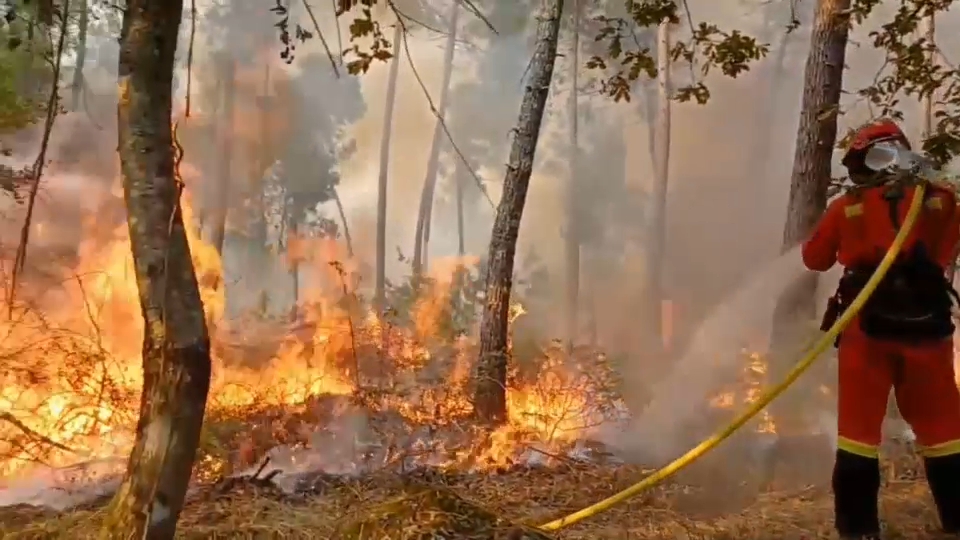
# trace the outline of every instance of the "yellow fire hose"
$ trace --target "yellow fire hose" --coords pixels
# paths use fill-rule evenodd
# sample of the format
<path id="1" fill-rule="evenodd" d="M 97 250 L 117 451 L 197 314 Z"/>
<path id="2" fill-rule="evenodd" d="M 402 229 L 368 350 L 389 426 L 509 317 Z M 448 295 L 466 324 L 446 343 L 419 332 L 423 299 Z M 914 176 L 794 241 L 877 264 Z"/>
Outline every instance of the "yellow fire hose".
<path id="1" fill-rule="evenodd" d="M 543 531 L 555 531 L 569 526 L 607 510 L 620 503 L 659 484 L 703 456 L 733 434 L 761 411 L 795 382 L 836 339 L 862 308 L 888 271 L 901 251 L 906 239 L 916 222 L 922 206 L 926 185 L 922 181 L 917 186 L 905 219 L 891 246 L 867 283 L 851 304 L 828 331 L 821 336 L 781 382 L 760 396 L 758 400 L 727 426 L 677 459 L 631 486 L 593 505 L 561 518 L 539 526 Z"/>

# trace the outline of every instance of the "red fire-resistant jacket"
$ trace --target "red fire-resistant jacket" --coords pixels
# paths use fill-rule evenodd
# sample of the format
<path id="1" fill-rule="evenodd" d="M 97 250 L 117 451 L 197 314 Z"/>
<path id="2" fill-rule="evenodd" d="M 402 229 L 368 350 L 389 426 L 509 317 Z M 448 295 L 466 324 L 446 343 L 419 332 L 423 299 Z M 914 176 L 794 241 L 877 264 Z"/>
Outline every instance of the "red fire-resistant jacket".
<path id="1" fill-rule="evenodd" d="M 889 202 L 883 197 L 888 187 L 878 186 L 843 195 L 832 201 L 811 236 L 802 246 L 802 259 L 808 268 L 815 271 L 826 271 L 838 262 L 845 267 L 878 264 L 891 245 L 910 205 L 915 187 L 906 187 L 897 207 L 897 227 L 892 221 Z M 945 269 L 954 258 L 960 236 L 960 215 L 957 198 L 951 190 L 937 186 L 929 186 L 923 209 L 903 248 L 903 252 L 909 252 L 918 242 L 923 242 L 932 258 Z"/>

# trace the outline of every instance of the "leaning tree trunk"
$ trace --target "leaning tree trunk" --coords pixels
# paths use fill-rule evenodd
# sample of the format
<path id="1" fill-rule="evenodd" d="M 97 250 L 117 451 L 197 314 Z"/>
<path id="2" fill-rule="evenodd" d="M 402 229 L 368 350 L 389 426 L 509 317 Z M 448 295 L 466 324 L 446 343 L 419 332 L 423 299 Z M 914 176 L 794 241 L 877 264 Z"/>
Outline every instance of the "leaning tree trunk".
<path id="1" fill-rule="evenodd" d="M 89 6 L 85 0 L 81 5 L 79 14 L 77 44 L 76 47 L 76 59 L 71 88 L 71 106 L 74 111 L 79 109 L 81 100 L 83 93 L 84 79 L 83 72 L 85 64 L 89 18 Z"/>
<path id="2" fill-rule="evenodd" d="M 647 321 L 644 321 L 650 337 L 648 346 L 654 346 L 653 352 L 660 352 L 664 344 L 663 339 L 662 305 L 664 297 L 663 290 L 663 271 L 666 242 L 666 212 L 671 140 L 671 35 L 670 21 L 662 21 L 658 28 L 658 112 L 656 122 L 656 133 L 654 139 L 654 156 L 655 178 L 650 220 L 650 238 L 647 262 L 647 282 L 645 303 L 647 307 Z"/>
<path id="3" fill-rule="evenodd" d="M 542 0 L 537 20 L 535 52 L 531 61 L 529 82 L 525 89 L 506 173 L 489 244 L 484 306 L 480 326 L 480 349 L 476 373 L 474 405 L 478 420 L 490 424 L 502 423 L 506 418 L 506 378 L 508 351 L 508 317 L 515 255 L 519 229 L 533 167 L 538 138 L 554 70 L 563 0 Z"/>
<path id="4" fill-rule="evenodd" d="M 171 123 L 171 86 L 182 4 L 178 2 L 154 2 L 147 0 L 127 0 L 120 39 L 118 127 L 121 168 L 133 258 L 144 325 L 143 358 L 143 386 L 136 437 L 124 480 L 110 506 L 99 536 L 104 539 L 146 538 L 152 540 L 172 539 L 187 490 L 199 440 L 211 374 L 210 341 L 179 202 L 181 187 L 175 171 Z"/>
<path id="5" fill-rule="evenodd" d="M 380 314 L 385 309 L 386 233 L 388 181 L 392 127 L 395 104 L 400 57 L 402 53 L 402 26 L 398 20 L 396 24 L 393 40 L 393 48 L 387 87 L 383 131 L 380 145 L 378 191 L 375 287 L 375 306 Z"/>
<path id="6" fill-rule="evenodd" d="M 451 9 L 444 59 L 444 67 L 441 86 L 441 94 L 436 114 L 435 128 L 427 166 L 426 175 L 421 197 L 416 226 L 412 266 L 412 272 L 415 284 L 422 277 L 423 269 L 426 263 L 429 240 L 429 223 L 431 216 L 437 180 L 440 150 L 445 135 L 444 120 L 449 98 L 450 82 L 452 74 L 455 51 L 459 13 L 459 0 L 454 0 Z"/>
<path id="7" fill-rule="evenodd" d="M 802 103 L 782 246 L 783 253 L 790 250 L 809 236 L 826 207 L 831 176 L 832 156 L 837 137 L 837 125 L 846 47 L 849 33 L 849 11 L 852 0 L 820 0 L 817 5 L 804 77 Z M 772 349 L 777 353 L 770 369 L 771 376 L 779 382 L 793 366 L 789 353 L 797 349 L 808 329 L 806 322 L 815 318 L 817 278 L 816 273 L 810 273 L 780 297 L 774 315 Z M 788 436 L 805 430 L 804 421 L 792 413 L 802 409 L 789 395 L 774 402 L 771 408 L 779 432 Z"/>
<path id="8" fill-rule="evenodd" d="M 579 307 L 581 253 L 580 224 L 578 217 L 577 183 L 579 146 L 578 141 L 578 90 L 580 10 L 581 5 L 579 0 L 574 0 L 572 8 L 571 79 L 571 89 L 567 108 L 570 125 L 569 138 L 569 149 L 568 180 L 565 201 L 565 268 L 566 272 L 565 295 L 565 344 L 568 352 L 572 352 L 577 338 L 579 323 L 578 317 Z"/>
<path id="9" fill-rule="evenodd" d="M 236 60 L 232 58 L 224 58 L 222 82 L 223 94 L 223 116 L 219 131 L 220 155 L 219 173 L 215 189 L 215 195 L 210 214 L 212 223 L 211 243 L 222 256 L 224 245 L 229 202 L 229 196 L 232 183 L 232 159 L 235 136 L 234 127 L 236 84 Z"/>

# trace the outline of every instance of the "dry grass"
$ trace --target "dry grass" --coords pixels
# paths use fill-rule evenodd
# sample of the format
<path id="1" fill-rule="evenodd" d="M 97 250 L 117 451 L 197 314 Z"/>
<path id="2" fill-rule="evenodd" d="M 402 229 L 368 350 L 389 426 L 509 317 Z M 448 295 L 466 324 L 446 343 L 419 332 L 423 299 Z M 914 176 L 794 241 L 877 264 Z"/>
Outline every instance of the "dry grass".
<path id="1" fill-rule="evenodd" d="M 372 540 L 485 539 L 537 540 L 547 538 L 515 524 L 538 524 L 586 506 L 633 482 L 645 472 L 633 467 L 570 463 L 551 468 L 523 468 L 497 474 L 461 474 L 429 472 L 404 475 L 384 473 L 353 480 L 319 476 L 304 484 L 305 495 L 286 496 L 262 481 L 235 482 L 208 487 L 192 498 L 182 516 L 179 536 L 184 539 L 247 538 Z M 704 490 L 680 484 L 668 485 L 556 534 L 556 538 L 572 540 L 688 540 L 701 539 L 732 540 L 810 539 L 831 538 L 832 505 L 828 489 L 811 487 L 775 493 L 734 494 L 724 481 Z M 21 509 L 0 510 L 0 537 L 11 540 L 66 538 L 80 540 L 94 537 L 102 513 L 97 509 L 84 509 L 56 515 Z M 934 539 L 935 516 L 924 483 L 916 480 L 891 481 L 883 490 L 884 517 L 890 525 L 889 539 Z M 738 500 L 737 508 L 722 504 Z"/>

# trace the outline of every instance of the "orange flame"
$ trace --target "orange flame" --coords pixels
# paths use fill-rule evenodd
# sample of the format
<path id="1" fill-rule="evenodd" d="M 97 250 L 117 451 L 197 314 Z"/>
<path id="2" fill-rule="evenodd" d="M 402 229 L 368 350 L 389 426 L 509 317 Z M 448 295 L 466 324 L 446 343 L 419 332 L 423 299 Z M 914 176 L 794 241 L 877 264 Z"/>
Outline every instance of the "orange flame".
<path id="1" fill-rule="evenodd" d="M 352 277 L 359 267 L 335 240 L 320 238 L 293 238 L 287 256 L 309 266 L 317 282 L 301 295 L 301 317 L 294 327 L 270 321 L 226 320 L 222 262 L 215 248 L 203 241 L 193 225 L 189 189 L 182 202 L 189 243 L 207 318 L 214 324 L 214 372 L 208 410 L 219 411 L 276 406 L 295 412 L 317 395 L 357 395 L 364 383 L 358 372 L 376 372 L 382 383 L 411 386 L 419 393 L 416 399 L 400 391 L 379 402 L 408 419 L 432 425 L 449 424 L 470 411 L 469 393 L 470 373 L 475 347 L 471 337 L 440 338 L 458 270 L 476 265 L 477 258 L 433 260 L 430 282 L 407 310 L 413 324 L 393 327 L 357 303 L 344 302 L 344 294 L 357 295 Z M 65 273 L 62 286 L 47 290 L 36 284 L 32 301 L 19 306 L 14 319 L 0 321 L 0 353 L 11 367 L 0 378 L 0 474 L 9 477 L 27 473 L 37 462 L 58 467 L 80 461 L 124 455 L 131 447 L 142 382 L 140 350 L 143 328 L 126 224 L 107 230 L 90 216 L 76 266 Z M 500 465 L 530 441 L 524 432 L 545 445 L 575 441 L 598 417 L 590 394 L 593 382 L 568 362 L 549 357 L 534 376 L 516 379 L 508 395 L 510 423 L 487 438 L 480 462 Z M 416 383 L 428 364 L 440 366 L 441 380 L 431 385 Z M 201 458 L 201 466 L 219 470 L 207 456 Z M 511 309 L 514 318 L 524 313 L 520 305 Z"/>

